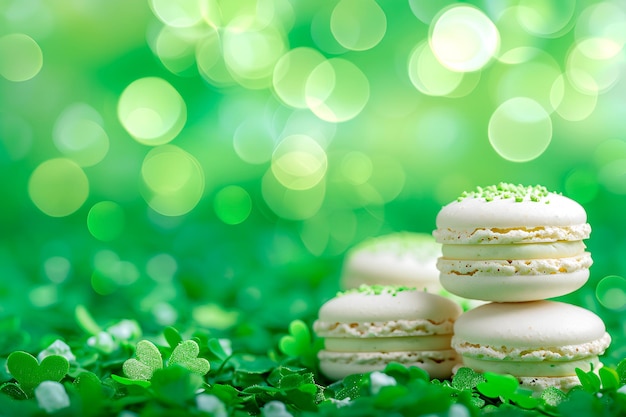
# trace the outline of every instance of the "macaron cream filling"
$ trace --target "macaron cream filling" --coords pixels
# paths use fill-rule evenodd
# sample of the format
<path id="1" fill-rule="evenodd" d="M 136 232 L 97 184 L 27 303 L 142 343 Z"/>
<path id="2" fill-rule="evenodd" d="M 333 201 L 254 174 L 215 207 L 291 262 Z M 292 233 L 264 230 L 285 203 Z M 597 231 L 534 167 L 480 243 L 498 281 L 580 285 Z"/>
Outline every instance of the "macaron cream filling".
<path id="1" fill-rule="evenodd" d="M 464 245 L 458 245 L 448 244 L 442 245 L 442 257 L 445 258 L 463 260 L 504 260 L 527 259 L 539 259 L 562 258 L 573 257 L 585 253 L 586 245 L 581 241 L 558 241 L 553 242 L 529 244 L 485 245 L 487 244 Z"/>
<path id="2" fill-rule="evenodd" d="M 442 274 L 467 275 L 467 276 L 482 275 L 487 275 L 491 276 L 496 275 L 502 276 L 525 275 L 548 275 L 564 273 L 570 273 L 582 270 L 587 270 L 592 264 L 592 260 L 589 253 L 584 253 L 578 256 L 566 258 L 513 260 L 482 260 L 476 261 L 439 259 L 437 263 L 439 269 Z"/>
<path id="3" fill-rule="evenodd" d="M 603 353 L 610 344 L 611 338 L 609 334 L 605 332 L 601 338 L 580 344 L 545 347 L 491 345 L 483 345 L 453 338 L 451 343 L 453 348 L 463 355 L 466 358 L 472 358 L 482 360 L 494 360 L 526 362 L 547 361 L 556 361 L 560 362 L 565 361 L 587 360 L 591 357 L 597 356 Z"/>
<path id="4" fill-rule="evenodd" d="M 325 338 L 324 343 L 325 349 L 329 351 L 342 352 L 366 352 L 379 351 L 388 352 L 434 350 L 446 350 L 451 348 L 451 334 L 444 335 L 421 336 L 409 337 L 387 337 L 362 339 L 344 338 Z"/>
<path id="5" fill-rule="evenodd" d="M 548 225 L 529 227 L 498 227 L 488 228 L 484 227 L 469 229 L 454 229 L 447 227 L 439 228 L 432 233 L 437 241 L 444 244 L 500 244 L 523 243 L 536 243 L 562 241 L 572 241 L 585 239 L 589 237 L 591 232 L 591 228 L 589 224 L 577 224 L 579 225 L 556 226 L 548 226 Z"/>
<path id="6" fill-rule="evenodd" d="M 351 337 L 360 338 L 383 337 L 416 336 L 420 336 L 436 334 L 451 334 L 452 332 L 454 321 L 450 319 L 446 319 L 439 321 L 435 321 L 426 319 L 408 320 L 399 319 L 382 322 L 328 322 L 317 320 L 314 324 L 314 330 L 320 337 L 329 337 L 342 338 Z"/>

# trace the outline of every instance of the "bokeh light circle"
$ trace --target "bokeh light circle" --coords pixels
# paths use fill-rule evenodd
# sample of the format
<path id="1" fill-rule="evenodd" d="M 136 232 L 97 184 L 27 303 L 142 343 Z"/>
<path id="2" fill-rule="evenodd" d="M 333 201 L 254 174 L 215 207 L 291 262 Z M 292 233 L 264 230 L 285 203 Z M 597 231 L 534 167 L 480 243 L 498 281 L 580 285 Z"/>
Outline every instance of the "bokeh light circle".
<path id="1" fill-rule="evenodd" d="M 225 187 L 218 191 L 214 200 L 214 209 L 219 219 L 226 224 L 233 225 L 239 224 L 245 221 L 251 213 L 252 205 L 252 201 L 248 192 L 242 187 L 233 185 Z"/>
<path id="2" fill-rule="evenodd" d="M 490 143 L 496 152 L 505 159 L 515 162 L 524 162 L 532 160 L 538 157 L 546 150 L 552 139 L 552 123 L 549 115 L 542 106 L 535 101 L 525 97 L 517 97 L 504 102 L 495 110 L 490 119 L 488 129 L 488 134 Z"/>
<path id="3" fill-rule="evenodd" d="M 123 208 L 117 203 L 112 201 L 101 201 L 92 206 L 87 216 L 87 225 L 90 232 L 96 239 L 103 241 L 111 241 L 120 236 L 125 226 L 125 216 Z"/>
<path id="4" fill-rule="evenodd" d="M 603 165 L 600 170 L 598 176 L 598 181 L 611 193 L 619 195 L 626 195 L 626 158 L 622 159 L 616 159 Z"/>
<path id="5" fill-rule="evenodd" d="M 43 64 L 43 54 L 41 49 L 37 42 L 27 35 L 20 33 L 13 33 L 0 37 L 0 75 L 10 81 L 17 82 L 21 82 L 29 80 L 36 76 L 42 68 Z"/>
<path id="6" fill-rule="evenodd" d="M 603 306 L 612 310 L 620 311 L 626 309 L 626 279 L 620 276 L 614 275 L 609 275 L 600 280 L 596 287 L 596 297 Z"/>
<path id="7" fill-rule="evenodd" d="M 537 50 L 533 57 L 527 59 L 520 65 L 499 65 L 493 68 L 487 81 L 490 85 L 496 96 L 496 102 L 501 103 L 509 99 L 517 97 L 524 97 L 532 99 L 546 109 L 552 110 L 550 95 L 551 89 L 562 72 L 559 65 L 551 55 L 543 51 Z"/>
<path id="8" fill-rule="evenodd" d="M 289 51 L 280 58 L 276 64 L 273 74 L 273 87 L 276 94 L 285 104 L 295 108 L 307 108 L 305 93 L 305 88 L 308 77 L 315 68 L 325 60 L 324 56 L 316 50 L 308 47 L 299 47 Z"/>
<path id="9" fill-rule="evenodd" d="M 175 74 L 183 75 L 190 73 L 196 63 L 196 36 L 200 36 L 200 34 L 194 35 L 185 33 L 181 33 L 180 29 L 164 26 L 159 32 L 154 41 L 153 49 L 163 65 L 171 72 Z M 202 33 L 202 39 L 210 35 Z"/>
<path id="10" fill-rule="evenodd" d="M 178 262 L 173 256 L 166 253 L 160 253 L 149 259 L 146 265 L 146 272 L 150 278 L 159 283 L 167 283 L 172 281 L 178 269 Z"/>
<path id="11" fill-rule="evenodd" d="M 316 185 L 324 178 L 327 168 L 327 155 L 323 148 L 313 139 L 305 135 L 291 135 L 283 139 L 277 146 L 273 153 L 272 160 L 271 169 L 276 179 L 284 186 L 289 189 L 296 190 L 304 190 L 312 188 Z"/>
<path id="12" fill-rule="evenodd" d="M 349 50 L 362 51 L 370 49 L 376 46 L 382 39 L 386 32 L 387 24 L 385 13 L 375 0 L 341 0 L 335 7 L 331 15 L 330 24 L 331 31 L 337 42 Z"/>
<path id="13" fill-rule="evenodd" d="M 569 29 L 576 6 L 576 0 L 520 0 L 517 9 L 518 19 L 521 25 L 530 33 L 537 36 L 546 37 L 555 37 L 559 36 Z"/>
<path id="14" fill-rule="evenodd" d="M 429 41 L 433 53 L 442 64 L 453 71 L 466 72 L 476 71 L 484 67 L 498 51 L 500 40 L 498 30 L 492 21 L 480 10 L 471 6 L 462 5 L 450 7 L 437 17 L 430 34 Z"/>
<path id="15" fill-rule="evenodd" d="M 178 0 L 174 1 L 170 0 L 150 0 L 150 4 L 154 13 L 161 21 L 169 26 L 180 28 L 189 27 L 194 25 L 201 21 L 203 17 L 199 0 Z"/>
<path id="16" fill-rule="evenodd" d="M 246 88 L 257 89 L 269 87 L 272 81 L 272 74 L 276 63 L 285 52 L 286 47 L 283 33 L 276 26 L 264 24 L 249 17 L 242 16 L 233 20 L 224 30 L 222 45 L 224 62 L 234 79 Z"/>
<path id="17" fill-rule="evenodd" d="M 226 66 L 222 52 L 222 41 L 219 33 L 216 29 L 206 34 L 202 39 L 197 42 L 196 49 L 196 61 L 200 75 L 208 82 L 212 85 L 218 87 L 223 87 L 233 85 L 236 83 L 231 74 Z"/>
<path id="18" fill-rule="evenodd" d="M 96 164 L 102 160 L 108 152 L 109 148 L 109 137 L 102 125 L 103 123 L 102 118 L 98 112 L 89 105 L 82 103 L 77 103 L 65 109 L 57 119 L 53 131 L 53 141 L 58 150 L 66 156 L 73 160 L 81 166 L 91 166 Z"/>
<path id="19" fill-rule="evenodd" d="M 335 55 L 344 53 L 348 51 L 345 47 L 338 43 L 331 30 L 330 25 L 331 18 L 334 7 L 334 2 L 326 2 L 320 4 L 317 12 L 312 18 L 310 26 L 311 37 L 317 48 L 326 53 Z"/>
<path id="20" fill-rule="evenodd" d="M 156 212 L 166 216 L 178 216 L 186 214 L 198 204 L 204 192 L 204 173 L 198 161 L 189 153 L 173 145 L 164 145 L 153 149 L 147 154 L 142 163 L 141 174 L 144 186 L 142 192 L 144 198 L 150 207 Z"/>
<path id="21" fill-rule="evenodd" d="M 450 70 L 439 61 L 434 55 L 427 42 L 424 41 L 414 48 L 410 55 L 408 66 L 408 71 L 411 82 L 422 93 L 433 96 L 443 96 L 451 93 L 459 86 L 464 77 L 464 73 Z"/>
<path id="22" fill-rule="evenodd" d="M 89 181 L 81 167 L 71 160 L 64 158 L 49 159 L 41 164 L 31 174 L 28 185 L 28 193 L 34 204 L 43 212 L 52 217 L 62 217 L 70 215 L 79 209 L 87 199 L 89 192 Z"/>
<path id="23" fill-rule="evenodd" d="M 568 53 L 566 64 L 566 73 L 571 83 L 583 93 L 592 94 L 599 92 L 606 92 L 616 84 L 620 78 L 623 59 L 621 54 L 622 48 L 612 40 L 608 39 L 589 38 L 575 43 Z"/>
<path id="24" fill-rule="evenodd" d="M 337 130 L 337 124 L 322 120 L 308 110 L 294 110 L 285 121 L 280 137 L 284 137 L 296 134 L 304 134 L 314 139 L 322 148 L 326 149 L 332 141 L 336 134 Z"/>
<path id="25" fill-rule="evenodd" d="M 626 20 L 626 10 L 621 3 L 615 2 L 604 1 L 589 5 L 583 10 L 578 18 L 575 30 L 575 39 L 580 40 L 597 37 L 611 40 L 616 43 L 622 46 L 626 43 L 626 26 L 624 23 Z"/>
<path id="26" fill-rule="evenodd" d="M 351 62 L 341 58 L 331 58 L 318 65 L 311 73 L 307 81 L 305 88 L 306 103 L 310 110 L 317 115 L 320 119 L 332 122 L 341 122 L 349 120 L 357 116 L 363 109 L 369 100 L 370 92 L 369 82 L 367 78 L 359 68 Z"/>
<path id="27" fill-rule="evenodd" d="M 302 220 L 310 218 L 316 215 L 322 206 L 326 192 L 326 186 L 325 181 L 321 181 L 311 188 L 300 190 L 287 188 L 279 181 L 278 181 L 270 168 L 262 178 L 262 191 L 263 199 L 271 210 L 278 216 L 284 219 L 291 220 Z"/>
<path id="28" fill-rule="evenodd" d="M 542 51 L 539 47 L 540 41 L 523 27 L 520 23 L 519 19 L 518 6 L 513 6 L 505 9 L 499 16 L 495 23 L 500 35 L 500 45 L 496 57 L 499 61 L 510 64 L 517 64 L 525 62 L 535 56 L 537 52 Z"/>
<path id="29" fill-rule="evenodd" d="M 597 91 L 591 91 L 587 93 L 582 92 L 573 85 L 565 74 L 561 74 L 554 82 L 550 91 L 550 101 L 553 108 L 563 119 L 571 121 L 580 121 L 585 119 L 590 116 L 596 107 L 598 99 L 598 95 Z"/>
<path id="30" fill-rule="evenodd" d="M 274 149 L 274 140 L 263 120 L 257 118 L 249 117 L 236 128 L 233 137 L 233 146 L 236 153 L 239 158 L 249 164 L 262 164 L 268 162 L 271 158 L 272 153 Z"/>
<path id="31" fill-rule="evenodd" d="M 134 81 L 123 91 L 119 99 L 117 112 L 119 120 L 131 136 L 140 143 L 153 146 L 162 145 L 169 142 L 179 134 L 186 122 L 187 112 L 185 103 L 179 92 L 166 81 L 157 77 L 146 77 Z"/>

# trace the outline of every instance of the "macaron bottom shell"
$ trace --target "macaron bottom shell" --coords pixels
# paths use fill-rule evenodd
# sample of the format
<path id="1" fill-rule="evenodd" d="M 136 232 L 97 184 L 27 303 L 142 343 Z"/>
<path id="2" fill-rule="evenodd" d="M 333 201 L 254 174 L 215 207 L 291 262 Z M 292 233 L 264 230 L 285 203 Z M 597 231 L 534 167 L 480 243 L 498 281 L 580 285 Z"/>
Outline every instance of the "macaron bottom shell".
<path id="1" fill-rule="evenodd" d="M 328 378 L 334 380 L 340 380 L 351 374 L 381 371 L 391 362 L 396 362 L 408 367 L 414 366 L 422 369 L 428 373 L 431 378 L 442 379 L 450 378 L 454 367 L 459 364 L 458 355 L 453 349 L 448 350 L 393 352 L 335 352 L 324 350 L 320 351 L 318 355 L 320 362 L 320 370 Z"/>
<path id="2" fill-rule="evenodd" d="M 527 361 L 497 360 L 487 360 L 468 357 L 463 357 L 463 365 L 480 372 L 492 372 L 502 374 L 509 374 L 518 377 L 553 377 L 576 376 L 576 367 L 588 373 L 591 368 L 596 369 L 602 366 L 597 357 L 582 358 L 577 360 L 567 361 L 543 361 L 539 362 Z"/>
<path id="3" fill-rule="evenodd" d="M 448 291 L 461 297 L 471 299 L 500 302 L 521 302 L 552 298 L 568 294 L 577 290 L 585 284 L 589 277 L 589 269 L 585 269 L 574 272 L 540 275 L 515 275 L 509 276 L 487 275 L 475 275 L 471 276 L 452 274 L 441 274 L 440 279 L 442 286 Z"/>

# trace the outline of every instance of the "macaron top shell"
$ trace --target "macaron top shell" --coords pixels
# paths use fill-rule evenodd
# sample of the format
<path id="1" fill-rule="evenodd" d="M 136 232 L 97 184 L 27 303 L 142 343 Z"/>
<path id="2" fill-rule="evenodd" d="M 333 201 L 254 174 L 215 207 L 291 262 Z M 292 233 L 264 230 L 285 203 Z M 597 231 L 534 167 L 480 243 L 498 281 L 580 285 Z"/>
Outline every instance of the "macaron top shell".
<path id="1" fill-rule="evenodd" d="M 341 286 L 345 289 L 355 288 L 362 284 L 377 285 L 402 285 L 414 287 L 421 289 L 426 288 L 430 291 L 436 292 L 441 288 L 439 281 L 439 273 L 436 267 L 436 260 L 441 254 L 441 247 L 431 235 L 422 233 L 398 232 L 369 239 L 354 247 L 347 254 L 344 263 L 341 278 Z"/>
<path id="2" fill-rule="evenodd" d="M 426 320 L 437 322 L 456 319 L 462 313 L 459 305 L 451 300 L 438 295 L 418 290 L 401 287 L 375 286 L 363 286 L 356 290 L 347 291 L 328 301 L 319 309 L 319 322 L 346 323 L 381 322 L 403 320 Z"/>
<path id="3" fill-rule="evenodd" d="M 583 207 L 575 201 L 558 194 L 549 193 L 545 196 L 533 201 L 528 196 L 519 201 L 512 197 L 499 197 L 488 201 L 485 197 L 475 196 L 469 196 L 448 204 L 441 209 L 436 218 L 436 224 L 438 229 L 467 230 L 473 230 L 477 228 L 517 228 L 524 227 L 528 228 L 544 226 L 571 226 L 584 225 L 587 221 L 586 213 Z"/>
<path id="4" fill-rule="evenodd" d="M 603 351 L 607 346 L 609 341 L 603 321 L 595 314 L 585 309 L 569 304 L 553 301 L 542 300 L 537 301 L 514 303 L 492 303 L 483 305 L 467 312 L 457 319 L 454 328 L 455 333 L 452 344 L 462 344 L 514 348 L 526 348 L 531 349 L 588 344 L 598 341 L 602 346 L 594 350 Z"/>

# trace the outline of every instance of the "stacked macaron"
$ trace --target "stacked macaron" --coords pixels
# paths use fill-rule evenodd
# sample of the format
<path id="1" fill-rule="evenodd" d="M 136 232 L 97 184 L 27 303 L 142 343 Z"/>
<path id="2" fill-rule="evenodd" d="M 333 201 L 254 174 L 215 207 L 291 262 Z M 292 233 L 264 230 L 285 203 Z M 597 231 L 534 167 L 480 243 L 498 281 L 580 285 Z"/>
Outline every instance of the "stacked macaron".
<path id="1" fill-rule="evenodd" d="M 361 285 L 394 285 L 414 287 L 418 289 L 423 289 L 433 293 L 439 293 L 442 289 L 439 280 L 439 273 L 436 266 L 437 259 L 441 254 L 441 245 L 429 234 L 409 232 L 397 232 L 367 239 L 355 246 L 346 254 L 340 279 L 341 288 L 345 290 L 359 287 Z"/>
<path id="2" fill-rule="evenodd" d="M 442 243 L 442 256 L 438 262 L 441 284 L 449 291 L 463 297 L 491 301 L 525 301 L 549 298 L 563 295 L 578 289 L 587 281 L 592 260 L 582 240 L 588 238 L 591 230 L 587 223 L 585 210 L 576 202 L 559 194 L 551 193 L 543 186 L 527 187 L 509 184 L 498 184 L 464 194 L 455 201 L 442 208 L 436 219 L 437 228 L 433 233 L 438 242 Z"/>
<path id="3" fill-rule="evenodd" d="M 591 312 L 575 306 L 543 299 L 564 295 L 579 289 L 587 281 L 592 260 L 582 240 L 588 238 L 591 230 L 584 209 L 576 202 L 541 186 L 533 187 L 502 183 L 463 194 L 455 201 L 442 208 L 437 217 L 437 229 L 432 233 L 442 245 L 442 255 L 437 264 L 442 285 L 453 294 L 492 302 L 463 314 L 455 324 L 452 345 L 461 356 L 465 365 L 477 370 L 513 374 L 525 386 L 536 389 L 552 385 L 565 390 L 577 383 L 575 369 L 589 370 L 601 366 L 598 358 L 610 344 L 610 338 L 601 319 Z"/>
<path id="4" fill-rule="evenodd" d="M 454 366 L 458 364 L 458 357 L 450 344 L 454 322 L 461 312 L 461 308 L 454 302 L 441 296 L 412 288 L 393 286 L 370 286 L 364 285 L 356 289 L 345 291 L 325 303 L 319 311 L 319 317 L 313 327 L 316 334 L 324 339 L 324 349 L 319 352 L 320 369 L 328 378 L 337 380 L 354 373 L 361 373 L 384 369 L 388 363 L 395 362 L 424 369 L 433 378 L 450 378 Z"/>

